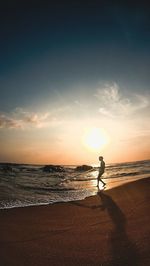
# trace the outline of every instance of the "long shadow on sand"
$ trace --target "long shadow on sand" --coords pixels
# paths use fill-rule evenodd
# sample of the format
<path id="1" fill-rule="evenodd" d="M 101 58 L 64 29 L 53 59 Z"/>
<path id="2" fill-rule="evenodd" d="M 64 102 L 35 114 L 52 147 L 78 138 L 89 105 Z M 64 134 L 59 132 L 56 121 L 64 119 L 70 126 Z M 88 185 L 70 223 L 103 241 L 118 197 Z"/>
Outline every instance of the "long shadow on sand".
<path id="1" fill-rule="evenodd" d="M 103 207 L 108 210 L 107 211 L 112 221 L 114 229 L 110 232 L 110 236 L 109 238 L 110 240 L 112 257 L 111 261 L 108 265 L 115 266 L 124 266 L 131 265 L 138 266 L 139 264 L 139 256 L 137 250 L 135 246 L 130 240 L 127 235 L 126 230 L 126 218 L 122 211 L 121 210 L 110 196 L 99 190 L 98 195 L 101 200 Z"/>

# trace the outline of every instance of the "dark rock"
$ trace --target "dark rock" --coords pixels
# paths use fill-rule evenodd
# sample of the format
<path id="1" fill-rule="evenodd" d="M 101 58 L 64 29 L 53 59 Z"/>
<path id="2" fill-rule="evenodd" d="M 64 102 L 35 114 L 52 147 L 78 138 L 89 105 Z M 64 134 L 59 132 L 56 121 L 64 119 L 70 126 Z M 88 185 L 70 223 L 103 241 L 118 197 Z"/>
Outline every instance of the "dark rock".
<path id="1" fill-rule="evenodd" d="M 77 171 L 86 171 L 91 170 L 94 168 L 92 166 L 86 165 L 81 165 L 83 166 L 78 166 L 74 169 Z"/>
<path id="2" fill-rule="evenodd" d="M 45 166 L 41 169 L 45 172 L 53 173 L 54 172 L 65 172 L 65 171 L 64 167 L 57 165 L 47 165 Z"/>
<path id="3" fill-rule="evenodd" d="M 6 164 L 6 165 L 3 166 L 2 169 L 3 172 L 13 172 L 13 170 L 11 166 Z"/>

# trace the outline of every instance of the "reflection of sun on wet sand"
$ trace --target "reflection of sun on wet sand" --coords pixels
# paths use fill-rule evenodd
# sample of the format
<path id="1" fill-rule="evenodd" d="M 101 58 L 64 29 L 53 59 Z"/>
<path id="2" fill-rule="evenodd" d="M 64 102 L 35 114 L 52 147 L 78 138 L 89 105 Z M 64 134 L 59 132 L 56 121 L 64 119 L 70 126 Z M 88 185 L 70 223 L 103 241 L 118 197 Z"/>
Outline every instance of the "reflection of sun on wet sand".
<path id="1" fill-rule="evenodd" d="M 6 210 L 0 210 L 0 251 L 1 265 L 11 266 L 50 265 L 65 265 L 69 266 L 74 265 L 121 266 L 129 265 L 138 266 L 146 266 L 150 265 L 150 259 L 149 250 L 150 238 L 149 229 L 150 219 L 149 214 L 150 210 L 149 203 L 149 183 L 150 179 L 146 178 L 108 191 L 99 191 L 97 196 L 93 196 L 81 201 L 66 203 L 61 203 L 48 206 L 31 207 Z"/>
<path id="2" fill-rule="evenodd" d="M 147 176 L 137 175 L 139 176 L 131 176 L 133 177 L 127 176 L 123 178 L 109 178 L 105 177 L 105 173 L 102 177 L 103 181 L 105 181 L 106 185 L 105 190 L 109 190 L 119 186 L 121 186 L 128 183 L 139 180 L 145 178 L 149 177 L 150 176 L 145 177 Z M 100 185 L 100 189 L 103 189 L 102 185 L 101 187 Z"/>

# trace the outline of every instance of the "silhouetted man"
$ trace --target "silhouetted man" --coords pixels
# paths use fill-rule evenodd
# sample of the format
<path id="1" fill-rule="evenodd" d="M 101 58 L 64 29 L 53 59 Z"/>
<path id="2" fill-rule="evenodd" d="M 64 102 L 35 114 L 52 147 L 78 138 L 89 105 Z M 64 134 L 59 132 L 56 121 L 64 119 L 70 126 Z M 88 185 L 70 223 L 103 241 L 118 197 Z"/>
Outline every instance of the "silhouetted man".
<path id="1" fill-rule="evenodd" d="M 105 170 L 105 163 L 102 156 L 99 156 L 100 165 L 99 169 L 99 173 L 97 179 L 97 187 L 99 187 L 99 182 L 100 180 L 103 184 L 104 187 L 106 185 L 101 178 L 101 177 L 103 174 Z"/>

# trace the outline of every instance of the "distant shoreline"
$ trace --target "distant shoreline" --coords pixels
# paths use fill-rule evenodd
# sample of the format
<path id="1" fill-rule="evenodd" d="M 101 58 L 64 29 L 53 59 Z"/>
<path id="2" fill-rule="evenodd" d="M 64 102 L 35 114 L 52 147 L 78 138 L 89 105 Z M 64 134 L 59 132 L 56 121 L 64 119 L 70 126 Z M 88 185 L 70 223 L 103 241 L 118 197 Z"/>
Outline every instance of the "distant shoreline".
<path id="1" fill-rule="evenodd" d="M 85 162 L 73 164 L 53 163 L 52 162 L 46 163 L 29 163 L 19 162 L 21 163 L 17 162 L 11 162 L 5 161 L 7 162 L 0 162 L 0 164 L 4 164 L 17 165 L 33 165 L 38 166 L 51 165 L 55 165 L 70 166 L 76 166 L 85 164 L 90 165 L 99 165 L 98 161 L 97 163 L 89 163 Z M 143 160 L 129 161 L 113 162 L 107 162 L 106 165 L 115 164 L 125 164 L 128 163 L 126 164 L 130 163 L 128 164 L 132 163 L 131 164 L 135 162 L 135 163 L 138 162 L 143 162 L 150 161 L 150 159 L 141 159 Z"/>

